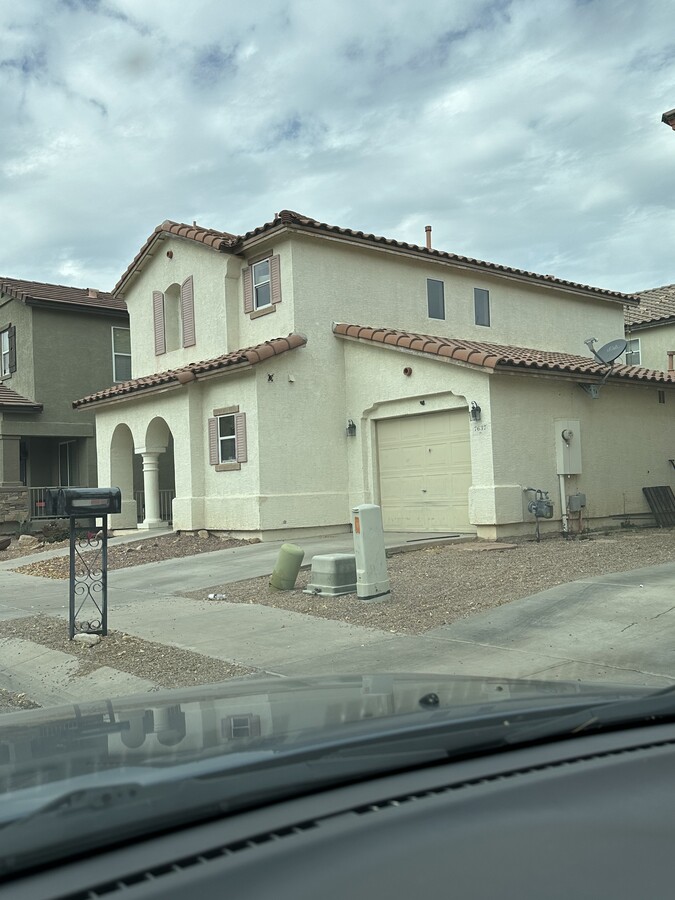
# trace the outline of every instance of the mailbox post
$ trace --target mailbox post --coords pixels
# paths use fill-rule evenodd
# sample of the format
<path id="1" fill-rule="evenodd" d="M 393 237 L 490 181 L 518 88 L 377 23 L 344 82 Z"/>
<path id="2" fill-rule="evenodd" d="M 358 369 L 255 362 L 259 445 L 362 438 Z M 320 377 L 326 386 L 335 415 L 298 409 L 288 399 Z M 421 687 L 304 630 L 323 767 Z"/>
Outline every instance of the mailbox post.
<path id="1" fill-rule="evenodd" d="M 107 488 L 65 488 L 49 490 L 47 500 L 49 514 L 70 519 L 69 635 L 71 641 L 78 632 L 107 635 L 107 515 L 121 512 L 121 492 L 118 487 Z M 76 522 L 77 518 L 93 518 L 95 524 L 98 518 L 102 519 L 101 527 L 87 530 L 85 534 L 77 535 Z M 87 603 L 94 608 L 85 621 L 79 616 Z M 89 550 L 94 553 L 93 559 L 86 555 Z"/>

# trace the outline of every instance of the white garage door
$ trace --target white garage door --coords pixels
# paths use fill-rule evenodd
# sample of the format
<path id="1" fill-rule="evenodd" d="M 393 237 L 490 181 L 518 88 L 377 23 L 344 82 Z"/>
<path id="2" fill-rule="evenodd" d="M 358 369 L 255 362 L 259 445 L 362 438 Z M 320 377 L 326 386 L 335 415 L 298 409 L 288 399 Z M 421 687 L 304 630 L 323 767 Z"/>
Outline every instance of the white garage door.
<path id="1" fill-rule="evenodd" d="M 474 532 L 468 520 L 468 493 L 471 482 L 471 466 L 468 411 L 463 409 L 378 421 L 377 429 L 381 500 L 384 527 L 386 531 L 437 532 Z"/>

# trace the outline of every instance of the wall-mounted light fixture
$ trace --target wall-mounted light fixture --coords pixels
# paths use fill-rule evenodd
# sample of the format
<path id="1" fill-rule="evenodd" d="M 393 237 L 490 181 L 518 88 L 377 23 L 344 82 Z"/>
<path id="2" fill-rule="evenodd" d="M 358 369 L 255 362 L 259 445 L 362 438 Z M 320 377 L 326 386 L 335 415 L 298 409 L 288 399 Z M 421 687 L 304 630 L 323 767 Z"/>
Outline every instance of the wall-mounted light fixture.
<path id="1" fill-rule="evenodd" d="M 349 437 L 354 437 L 356 434 L 356 425 L 353 420 L 349 419 L 347 424 L 346 431 L 346 435 Z"/>
<path id="2" fill-rule="evenodd" d="M 471 401 L 470 406 L 470 416 L 471 420 L 476 422 L 481 420 L 481 408 L 476 401 Z"/>

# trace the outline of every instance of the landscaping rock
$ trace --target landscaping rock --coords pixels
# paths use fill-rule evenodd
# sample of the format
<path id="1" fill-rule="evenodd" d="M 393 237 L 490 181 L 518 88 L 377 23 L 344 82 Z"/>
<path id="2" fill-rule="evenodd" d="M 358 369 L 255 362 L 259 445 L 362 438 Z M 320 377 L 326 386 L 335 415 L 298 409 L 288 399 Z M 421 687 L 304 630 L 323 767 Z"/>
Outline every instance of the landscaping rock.
<path id="1" fill-rule="evenodd" d="M 73 640 L 81 644 L 88 646 L 95 646 L 101 642 L 101 636 L 97 634 L 79 633 L 74 636 Z"/>
<path id="2" fill-rule="evenodd" d="M 208 530 L 202 529 L 198 531 L 198 537 L 203 540 L 205 540 L 209 538 L 209 534 Z"/>
<path id="3" fill-rule="evenodd" d="M 11 543 L 11 539 L 10 537 L 6 537 L 4 538 L 0 538 L 0 551 L 3 551 L 8 549 Z"/>
<path id="4" fill-rule="evenodd" d="M 30 548 L 37 547 L 40 542 L 35 536 L 27 534 L 23 534 L 19 536 L 18 541 L 19 546 L 26 548 Z"/>

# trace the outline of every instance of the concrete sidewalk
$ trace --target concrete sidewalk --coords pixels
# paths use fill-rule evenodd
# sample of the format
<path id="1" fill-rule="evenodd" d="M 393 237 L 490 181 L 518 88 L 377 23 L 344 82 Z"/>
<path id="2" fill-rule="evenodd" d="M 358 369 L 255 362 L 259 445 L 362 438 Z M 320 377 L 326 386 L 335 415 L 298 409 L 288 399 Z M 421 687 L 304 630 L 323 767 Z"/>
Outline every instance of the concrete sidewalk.
<path id="1" fill-rule="evenodd" d="M 675 680 L 675 563 L 569 583 L 418 636 L 407 636 L 258 605 L 190 600 L 182 592 L 271 573 L 280 544 L 258 544 L 116 571 L 110 575 L 109 606 L 110 627 L 149 640 L 179 647 L 281 676 L 336 673 L 429 672 L 568 680 L 619 682 L 664 686 Z M 28 677 L 45 656 L 37 645 L 23 649 L 0 639 L 0 687 L 23 690 L 39 703 L 72 702 L 74 690 L 88 698 L 153 687 L 147 684 L 133 686 L 126 674 L 100 670 L 86 680 L 73 678 L 69 660 L 50 658 L 48 668 L 64 673 L 60 684 Z M 0 620 L 42 612 L 67 617 L 67 583 L 0 571 Z M 352 536 L 302 542 L 308 561 L 317 553 L 349 551 Z"/>

